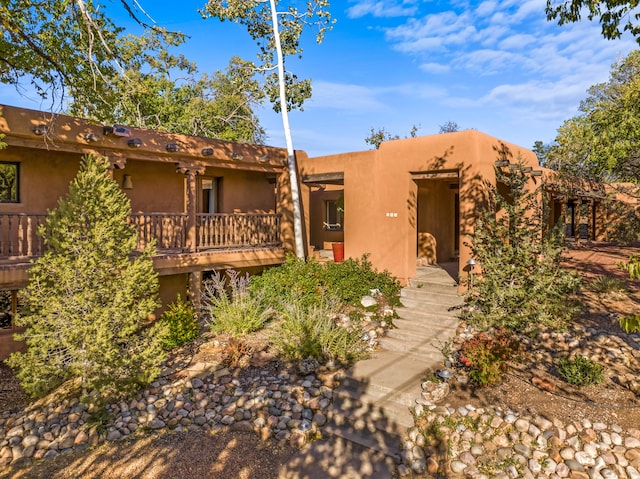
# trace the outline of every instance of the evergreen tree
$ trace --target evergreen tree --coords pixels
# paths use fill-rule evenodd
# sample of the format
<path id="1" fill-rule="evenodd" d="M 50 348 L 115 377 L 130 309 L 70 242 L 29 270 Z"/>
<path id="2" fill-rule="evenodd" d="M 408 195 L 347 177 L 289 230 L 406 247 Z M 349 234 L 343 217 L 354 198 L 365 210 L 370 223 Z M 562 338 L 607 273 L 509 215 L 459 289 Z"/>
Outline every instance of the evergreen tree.
<path id="1" fill-rule="evenodd" d="M 496 179 L 498 187 L 490 187 L 490 197 L 489 206 L 479 214 L 474 234 L 471 239 L 471 248 L 475 259 L 480 265 L 480 274 L 467 294 L 468 307 L 466 319 L 483 327 L 502 326 L 519 332 L 530 333 L 543 326 L 561 329 L 576 311 L 569 296 L 579 287 L 579 278 L 561 267 L 563 237 L 559 227 L 545 233 L 545 222 L 540 200 L 542 194 L 539 188 L 528 188 L 530 177 L 523 169 L 523 165 L 519 161 L 514 168 L 503 170 L 496 167 Z"/>
<path id="2" fill-rule="evenodd" d="M 26 353 L 14 353 L 8 360 L 10 366 L 17 369 L 17 375 L 27 393 L 33 396 L 42 396 L 67 380 L 79 378 L 84 396 L 95 390 L 105 397 L 128 393 L 138 386 L 152 381 L 159 373 L 158 364 L 163 360 L 161 346 L 162 337 L 159 327 L 144 327 L 148 317 L 158 305 L 158 280 L 151 261 L 153 247 L 132 256 L 136 246 L 136 231 L 126 222 L 131 211 L 130 202 L 108 174 L 106 161 L 88 156 L 83 159 L 79 172 L 70 185 L 67 196 L 59 201 L 58 207 L 49 214 L 40 232 L 47 248 L 46 253 L 33 263 L 25 295 L 25 314 L 17 317 L 16 324 L 27 328 L 19 337 L 25 340 L 28 347 Z"/>

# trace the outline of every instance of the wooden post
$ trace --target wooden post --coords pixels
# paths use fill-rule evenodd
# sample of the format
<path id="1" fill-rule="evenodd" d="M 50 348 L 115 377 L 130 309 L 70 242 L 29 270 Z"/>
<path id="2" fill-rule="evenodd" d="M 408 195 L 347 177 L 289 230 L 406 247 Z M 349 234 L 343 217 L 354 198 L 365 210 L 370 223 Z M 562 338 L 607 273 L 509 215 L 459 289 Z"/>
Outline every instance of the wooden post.
<path id="1" fill-rule="evenodd" d="M 580 226 L 581 212 L 582 200 L 578 199 L 575 203 L 575 207 L 574 209 L 575 213 L 574 220 L 574 240 L 576 245 L 580 245 Z"/>
<path id="2" fill-rule="evenodd" d="M 186 250 L 193 253 L 197 251 L 197 175 L 205 173 L 205 167 L 195 165 L 177 164 L 177 172 L 186 175 L 185 202 L 185 211 L 187 214 L 187 221 Z"/>

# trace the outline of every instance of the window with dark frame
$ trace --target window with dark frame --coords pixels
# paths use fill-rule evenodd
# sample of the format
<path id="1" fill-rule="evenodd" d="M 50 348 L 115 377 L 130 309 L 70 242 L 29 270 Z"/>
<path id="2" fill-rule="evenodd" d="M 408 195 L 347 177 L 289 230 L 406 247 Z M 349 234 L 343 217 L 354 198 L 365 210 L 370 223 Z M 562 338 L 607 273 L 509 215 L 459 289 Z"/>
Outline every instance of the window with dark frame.
<path id="1" fill-rule="evenodd" d="M 343 213 L 338 207 L 337 201 L 333 200 L 328 200 L 330 201 L 326 201 L 326 211 L 325 230 L 334 231 L 341 231 L 343 228 Z"/>
<path id="2" fill-rule="evenodd" d="M 0 162 L 0 203 L 19 203 L 19 163 L 15 162 Z"/>

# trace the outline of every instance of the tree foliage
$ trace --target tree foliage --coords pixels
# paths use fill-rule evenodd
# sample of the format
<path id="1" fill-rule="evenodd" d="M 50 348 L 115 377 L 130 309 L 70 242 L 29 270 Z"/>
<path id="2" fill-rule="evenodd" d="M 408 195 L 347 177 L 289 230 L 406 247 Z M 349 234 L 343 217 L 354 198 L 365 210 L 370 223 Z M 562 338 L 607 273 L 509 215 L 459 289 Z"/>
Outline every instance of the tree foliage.
<path id="1" fill-rule="evenodd" d="M 222 21 L 229 21 L 243 25 L 251 37 L 257 44 L 259 49 L 255 69 L 265 75 L 264 89 L 276 112 L 282 111 L 281 96 L 277 69 L 276 42 L 272 21 L 272 13 L 270 3 L 266 1 L 222 0 L 208 0 L 201 11 L 203 18 L 216 18 Z M 284 7 L 283 2 L 278 6 L 283 8 L 274 13 L 277 17 L 281 51 L 284 57 L 302 56 L 301 40 L 304 30 L 308 28 L 316 28 L 316 43 L 321 43 L 327 30 L 332 28 L 334 22 L 331 18 L 328 0 L 309 0 L 300 8 L 295 4 Z M 311 95 L 311 79 L 299 79 L 292 71 L 286 71 L 283 81 L 286 86 L 286 110 L 298 108 L 302 109 L 303 104 Z"/>
<path id="2" fill-rule="evenodd" d="M 560 128 L 554 142 L 547 151 L 546 164 L 550 167 L 573 175 L 599 180 L 606 179 L 630 181 L 638 181 L 638 171 L 640 171 L 640 51 L 634 50 L 627 57 L 613 64 L 609 81 L 591 86 L 588 91 L 589 96 L 580 104 L 581 114 L 564 122 Z"/>
<path id="3" fill-rule="evenodd" d="M 148 383 L 157 377 L 159 370 L 157 366 L 163 359 L 161 344 L 163 337 L 158 327 L 144 328 L 147 318 L 158 305 L 158 280 L 150 257 L 154 251 L 150 248 L 131 259 L 137 240 L 136 231 L 126 223 L 131 210 L 129 202 L 116 183 L 108 177 L 106 161 L 86 157 L 65 198 L 60 200 L 57 208 L 48 215 L 45 225 L 40 231 L 47 249 L 44 255 L 34 262 L 30 270 L 29 284 L 24 292 L 25 314 L 16 318 L 16 325 L 27 328 L 19 337 L 25 340 L 28 347 L 26 353 L 13 353 L 9 359 L 9 365 L 17 370 L 17 375 L 28 394 L 41 396 L 69 379 L 79 378 L 85 394 L 96 390 L 107 397 L 129 392 L 139 385 Z"/>
<path id="4" fill-rule="evenodd" d="M 447 133 L 456 132 L 460 131 L 460 128 L 456 121 L 446 121 L 445 123 L 439 126 L 439 133 L 442 134 Z"/>
<path id="5" fill-rule="evenodd" d="M 305 253 L 301 199 L 299 189 L 297 167 L 288 116 L 288 112 L 294 108 L 302 108 L 303 103 L 311 94 L 311 80 L 299 80 L 295 74 L 285 69 L 285 58 L 295 55 L 300 57 L 302 53 L 300 40 L 303 32 L 312 26 L 317 29 L 316 40 L 319 44 L 323 40 L 326 30 L 331 28 L 332 22 L 328 0 L 307 0 L 300 10 L 295 2 L 287 7 L 284 2 L 277 6 L 276 0 L 262 1 L 230 0 L 208 0 L 201 12 L 204 18 L 213 17 L 223 21 L 231 21 L 244 25 L 252 39 L 257 43 L 259 48 L 257 69 L 266 75 L 265 89 L 275 111 L 281 113 L 283 128 L 287 150 L 287 161 L 293 210 L 293 220 L 296 256 L 304 259 Z"/>
<path id="6" fill-rule="evenodd" d="M 590 21 L 598 21 L 601 26 L 602 36 L 607 39 L 619 39 L 624 31 L 629 31 L 640 44 L 640 11 L 638 11 L 639 0 L 564 0 L 560 1 L 554 0 L 547 0 L 545 12 L 548 20 L 557 20 L 559 25 L 581 21 L 584 15 Z"/>
<path id="7" fill-rule="evenodd" d="M 531 333 L 543 326 L 558 328 L 564 326 L 575 311 L 569 296 L 578 287 L 579 281 L 577 277 L 563 269 L 560 264 L 564 245 L 560 229 L 545 232 L 545 223 L 539 200 L 541 191 L 528 185 L 531 180 L 520 164 L 520 168 L 504 172 L 496 167 L 496 187 L 490 187 L 489 207 L 480 212 L 470 244 L 473 256 L 480 265 L 479 275 L 467 294 L 468 308 L 467 319 L 483 327 L 501 326 L 518 332 Z"/>
<path id="8" fill-rule="evenodd" d="M 0 52 L 0 82 L 20 86 L 23 79 L 29 81 L 41 97 L 61 101 L 67 92 L 73 97 L 87 95 L 93 103 L 109 92 L 106 80 L 123 71 L 118 43 L 124 28 L 112 23 L 101 4 L 82 0 L 57 0 L 45 2 L 35 2 L 27 0 L 5 0 L 0 6 Z M 185 36 L 154 27 L 155 31 L 170 42 L 183 40 Z M 136 14 L 128 0 L 120 0 L 121 5 L 138 23 L 150 29 Z"/>
<path id="9" fill-rule="evenodd" d="M 252 65 L 238 57 L 232 57 L 226 70 L 216 72 L 211 76 L 204 74 L 200 75 L 195 65 L 187 60 L 183 55 L 174 55 L 162 48 L 162 42 L 154 31 L 139 37 L 127 36 L 122 41 L 123 63 L 126 67 L 124 74 L 117 73 L 109 81 L 111 87 L 100 102 L 91 102 L 86 96 L 74 97 L 69 108 L 71 114 L 101 122 L 126 125 L 218 139 L 263 144 L 266 137 L 254 110 L 263 101 L 265 96 L 255 75 Z"/>
<path id="10" fill-rule="evenodd" d="M 376 129 L 371 127 L 369 136 L 365 138 L 365 143 L 366 143 L 372 146 L 372 149 L 379 149 L 381 144 L 386 141 L 395 140 L 402 138 L 396 134 L 392 134 L 383 128 Z M 416 138 L 419 127 L 415 125 L 413 125 L 409 132 L 409 136 L 404 138 Z"/>

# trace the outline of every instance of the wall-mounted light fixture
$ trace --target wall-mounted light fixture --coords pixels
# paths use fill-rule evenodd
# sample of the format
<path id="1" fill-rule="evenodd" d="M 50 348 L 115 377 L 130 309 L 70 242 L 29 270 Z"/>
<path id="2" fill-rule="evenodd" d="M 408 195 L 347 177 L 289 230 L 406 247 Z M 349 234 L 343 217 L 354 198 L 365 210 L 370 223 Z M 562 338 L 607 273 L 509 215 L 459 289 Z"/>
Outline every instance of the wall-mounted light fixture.
<path id="1" fill-rule="evenodd" d="M 138 148 L 142 145 L 142 141 L 138 138 L 133 138 L 127 141 L 128 146 L 134 148 Z"/>
<path id="2" fill-rule="evenodd" d="M 93 132 L 91 132 L 83 135 L 84 140 L 88 142 L 96 142 L 100 139 L 99 138 L 97 134 Z"/>
<path id="3" fill-rule="evenodd" d="M 204 148 L 201 150 L 201 154 L 204 156 L 212 156 L 214 152 L 213 148 Z"/>
<path id="4" fill-rule="evenodd" d="M 114 125 L 115 126 L 103 126 L 103 135 L 109 135 L 125 137 L 130 137 L 132 132 L 127 128 L 122 126 L 118 126 Z"/>
<path id="5" fill-rule="evenodd" d="M 42 136 L 46 134 L 49 130 L 49 129 L 48 125 L 44 124 L 40 124 L 35 126 L 32 128 L 33 133 L 39 136 Z"/>
<path id="6" fill-rule="evenodd" d="M 180 151 L 180 147 L 178 144 L 174 143 L 170 143 L 166 145 L 166 150 L 169 152 L 176 152 Z"/>
<path id="7" fill-rule="evenodd" d="M 234 152 L 232 155 L 232 159 L 238 160 L 242 160 L 244 156 L 237 152 Z"/>
<path id="8" fill-rule="evenodd" d="M 123 189 L 131 189 L 133 188 L 132 179 L 131 175 L 124 174 L 123 177 L 122 185 Z"/>

